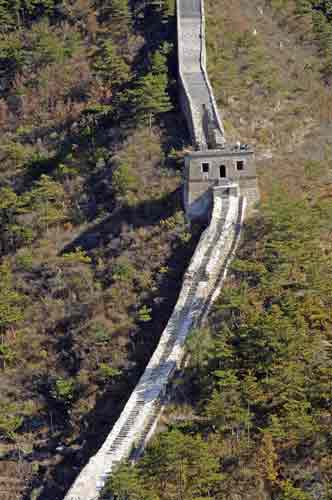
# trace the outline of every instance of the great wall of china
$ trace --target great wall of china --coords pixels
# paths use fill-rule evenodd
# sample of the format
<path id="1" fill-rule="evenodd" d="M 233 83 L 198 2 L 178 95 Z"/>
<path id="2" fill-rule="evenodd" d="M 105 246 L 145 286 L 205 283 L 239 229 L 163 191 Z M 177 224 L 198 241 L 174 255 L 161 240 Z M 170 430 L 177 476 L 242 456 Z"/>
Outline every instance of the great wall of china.
<path id="1" fill-rule="evenodd" d="M 196 215 L 210 217 L 210 223 L 203 233 L 184 277 L 183 284 L 176 305 L 151 359 L 117 421 L 100 449 L 89 461 L 80 473 L 65 497 L 65 500 L 97 500 L 110 474 L 120 462 L 133 456 L 137 458 L 153 433 L 163 408 L 167 388 L 176 369 L 181 368 L 185 354 L 185 342 L 189 332 L 201 325 L 219 292 L 227 272 L 230 261 L 238 242 L 248 200 L 249 209 L 257 198 L 255 169 L 251 161 L 252 151 L 238 146 L 226 146 L 223 127 L 206 71 L 204 16 L 203 0 L 177 0 L 178 51 L 180 98 L 182 109 L 187 121 L 193 144 L 197 151 L 186 157 L 186 166 L 184 198 L 186 211 L 189 218 Z M 197 209 L 191 210 L 191 199 Z M 248 172 L 244 168 L 247 161 L 249 166 Z"/>

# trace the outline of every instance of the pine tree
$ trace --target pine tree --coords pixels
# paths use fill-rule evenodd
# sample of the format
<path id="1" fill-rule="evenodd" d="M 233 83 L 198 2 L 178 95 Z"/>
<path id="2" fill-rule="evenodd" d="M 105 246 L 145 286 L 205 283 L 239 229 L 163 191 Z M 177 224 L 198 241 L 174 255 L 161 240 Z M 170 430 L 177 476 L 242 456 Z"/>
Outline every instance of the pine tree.
<path id="1" fill-rule="evenodd" d="M 39 227 L 47 230 L 52 225 L 59 223 L 65 219 L 65 209 L 64 202 L 65 194 L 62 185 L 52 179 L 48 176 L 42 175 L 33 190 L 25 196 L 24 204 L 26 208 L 29 207 L 33 208 L 36 212 L 38 217 L 37 224 Z"/>
<path id="2" fill-rule="evenodd" d="M 130 79 L 130 69 L 123 57 L 118 52 L 117 48 L 112 40 L 108 39 L 102 43 L 102 46 L 95 52 L 93 67 L 96 76 L 102 80 L 103 84 L 108 86 L 111 89 L 112 93 L 115 91 Z"/>
<path id="3" fill-rule="evenodd" d="M 177 430 L 173 430 L 158 437 L 147 452 L 140 465 L 141 473 L 147 488 L 157 498 L 170 500 L 189 499 L 195 498 L 200 499 L 211 498 L 213 493 L 219 490 L 222 476 L 219 472 L 218 458 L 210 453 L 208 444 L 199 436 L 193 437 Z"/>
<path id="4" fill-rule="evenodd" d="M 277 463 L 278 459 L 278 456 L 275 449 L 272 436 L 269 432 L 264 432 L 261 442 L 260 446 L 258 449 L 256 457 L 256 469 L 259 475 L 269 487 L 273 486 L 277 482 L 278 476 L 278 467 Z"/>
<path id="5" fill-rule="evenodd" d="M 211 332 L 205 328 L 206 329 L 193 330 L 187 338 L 186 343 L 186 348 L 188 353 L 190 357 L 190 365 L 197 371 L 203 369 L 207 363 L 213 347 Z"/>
<path id="6" fill-rule="evenodd" d="M 115 41 L 120 47 L 122 43 L 127 40 L 132 30 L 132 21 L 130 9 L 128 0 L 109 0 L 101 2 L 100 13 L 101 11 L 100 17 L 103 22 L 112 23 L 112 29 L 111 34 L 113 41 Z"/>
<path id="7" fill-rule="evenodd" d="M 24 298 L 20 293 L 15 290 L 14 283 L 14 277 L 8 263 L 5 262 L 0 265 L 0 287 L 1 291 L 0 296 L 0 333 L 5 333 L 6 329 L 22 320 L 24 316 L 23 307 Z"/>
<path id="8" fill-rule="evenodd" d="M 152 127 L 153 119 L 155 115 L 169 111 L 172 109 L 171 101 L 167 93 L 167 85 L 168 83 L 166 74 L 157 74 L 149 73 L 139 81 L 137 89 L 136 88 L 134 97 L 136 104 L 136 110 L 139 119 L 148 124 L 150 128 Z"/>
<path id="9" fill-rule="evenodd" d="M 103 498 L 109 498 L 108 493 L 109 491 L 116 500 L 151 500 L 144 488 L 142 479 L 137 468 L 134 468 L 124 463 L 120 466 L 116 472 L 112 474 L 105 488 Z"/>
<path id="10" fill-rule="evenodd" d="M 294 10 L 295 15 L 302 16 L 304 16 L 312 13 L 312 4 L 310 0 L 296 0 L 295 5 L 295 12 Z"/>
<path id="11" fill-rule="evenodd" d="M 8 2 L 8 0 L 0 0 L 0 32 L 3 33 L 8 31 L 14 27 L 17 23 L 18 19 L 15 10 L 14 5 L 10 5 L 11 2 Z"/>

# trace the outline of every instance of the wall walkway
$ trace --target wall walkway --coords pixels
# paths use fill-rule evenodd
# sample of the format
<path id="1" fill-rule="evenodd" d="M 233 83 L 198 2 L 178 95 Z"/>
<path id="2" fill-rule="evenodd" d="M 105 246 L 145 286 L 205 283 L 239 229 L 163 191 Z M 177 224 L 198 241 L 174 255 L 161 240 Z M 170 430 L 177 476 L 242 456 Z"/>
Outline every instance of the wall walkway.
<path id="1" fill-rule="evenodd" d="M 184 344 L 189 331 L 202 322 L 218 292 L 227 271 L 227 267 L 238 240 L 243 217 L 245 200 L 237 195 L 224 195 L 225 189 L 216 187 L 214 191 L 214 208 L 210 224 L 202 236 L 184 278 L 181 291 L 172 315 L 162 335 L 158 346 L 118 420 L 102 446 L 81 472 L 66 496 L 64 500 L 96 500 L 110 473 L 119 462 L 142 448 L 160 412 L 163 397 L 165 396 L 167 385 L 177 367 L 180 367 L 184 356 Z"/>
<path id="2" fill-rule="evenodd" d="M 181 89 L 180 97 L 183 111 L 188 122 L 193 144 L 199 149 L 216 148 L 225 142 L 223 126 L 208 77 L 206 67 L 205 25 L 204 4 L 203 0 L 177 0 L 178 59 L 179 63 L 179 77 Z"/>
<path id="3" fill-rule="evenodd" d="M 96 500 L 109 475 L 122 460 L 139 456 L 156 425 L 161 412 L 168 384 L 175 370 L 181 367 L 185 353 L 184 345 L 189 332 L 204 320 L 223 283 L 232 256 L 238 242 L 244 214 L 246 201 L 240 194 L 237 184 L 213 187 L 213 210 L 210 224 L 203 233 L 184 277 L 182 288 L 173 312 L 150 361 L 115 425 L 96 455 L 92 457 L 83 469 L 66 495 L 64 500 Z M 203 0 L 177 0 L 180 84 L 182 88 L 182 105 L 188 121 L 191 125 L 192 141 L 201 149 L 224 142 L 224 132 L 205 69 L 205 49 Z"/>

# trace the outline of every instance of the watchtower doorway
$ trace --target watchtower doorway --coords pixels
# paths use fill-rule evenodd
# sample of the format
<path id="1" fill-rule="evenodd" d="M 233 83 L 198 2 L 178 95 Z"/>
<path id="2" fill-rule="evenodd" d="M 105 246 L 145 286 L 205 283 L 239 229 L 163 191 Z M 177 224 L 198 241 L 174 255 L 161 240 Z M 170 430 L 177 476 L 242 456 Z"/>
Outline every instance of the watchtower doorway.
<path id="1" fill-rule="evenodd" d="M 226 178 L 226 166 L 224 165 L 220 165 L 219 168 L 219 174 L 220 178 Z"/>

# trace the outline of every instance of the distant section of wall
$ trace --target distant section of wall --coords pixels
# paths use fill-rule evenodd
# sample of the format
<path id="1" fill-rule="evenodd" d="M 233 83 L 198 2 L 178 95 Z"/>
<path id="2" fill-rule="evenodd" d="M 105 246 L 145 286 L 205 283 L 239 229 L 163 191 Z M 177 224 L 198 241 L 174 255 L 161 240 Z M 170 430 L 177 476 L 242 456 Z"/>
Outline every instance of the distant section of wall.
<path id="1" fill-rule="evenodd" d="M 183 112 L 186 118 L 193 145 L 198 149 L 217 148 L 225 142 L 223 126 L 208 77 L 206 69 L 205 24 L 203 0 L 177 0 L 178 53 L 180 100 Z"/>
<path id="2" fill-rule="evenodd" d="M 206 50 L 204 0 L 177 0 L 178 57 L 179 75 L 179 96 L 183 112 L 186 118 L 193 145 L 196 151 L 186 156 L 183 190 L 185 211 L 190 220 L 201 219 L 208 221 L 212 211 L 212 188 L 217 185 L 232 182 L 237 182 L 243 195 L 248 198 L 248 215 L 258 199 L 258 190 L 253 150 L 240 144 L 234 145 L 226 145 L 223 125 L 206 70 Z M 211 170 L 207 173 L 202 171 L 202 163 L 208 163 Z M 242 161 L 246 164 L 242 171 L 235 166 Z M 221 176 L 220 168 L 223 164 L 226 174 Z"/>

